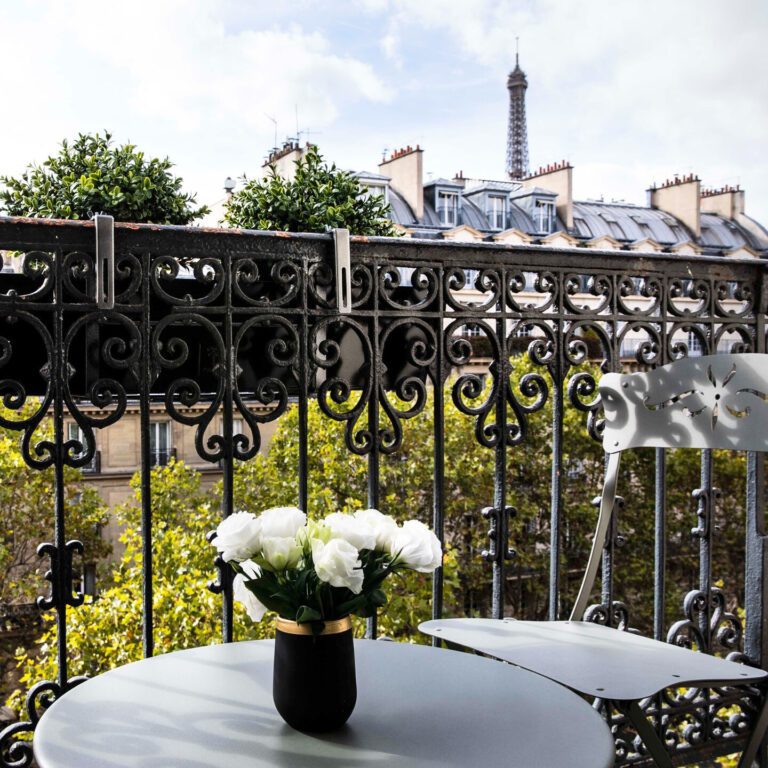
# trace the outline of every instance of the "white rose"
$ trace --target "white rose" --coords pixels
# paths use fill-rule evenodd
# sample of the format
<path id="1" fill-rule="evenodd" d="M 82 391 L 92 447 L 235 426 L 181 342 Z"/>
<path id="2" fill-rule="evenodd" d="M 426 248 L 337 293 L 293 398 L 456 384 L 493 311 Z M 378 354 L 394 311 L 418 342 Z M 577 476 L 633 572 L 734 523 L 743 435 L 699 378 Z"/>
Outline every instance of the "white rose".
<path id="1" fill-rule="evenodd" d="M 347 514 L 337 513 L 331 513 L 324 520 L 325 525 L 330 529 L 332 537 L 342 539 L 348 542 L 358 550 L 368 549 L 372 550 L 376 548 L 376 535 L 373 529 L 363 520 Z"/>
<path id="2" fill-rule="evenodd" d="M 266 537 L 262 539 L 262 557 L 271 568 L 278 571 L 296 567 L 301 559 L 302 551 L 301 547 L 294 537 Z"/>
<path id="3" fill-rule="evenodd" d="M 263 537 L 291 538 L 295 537 L 297 533 L 306 523 L 306 514 L 297 508 L 293 507 L 276 507 L 265 510 L 260 516 L 261 532 Z"/>
<path id="4" fill-rule="evenodd" d="M 369 527 L 375 535 L 375 549 L 381 551 L 387 552 L 391 550 L 392 540 L 399 530 L 397 523 L 392 517 L 384 514 L 375 509 L 368 509 L 364 510 L 359 510 L 355 513 L 354 517 Z"/>
<path id="5" fill-rule="evenodd" d="M 319 579 L 336 587 L 346 587 L 355 594 L 359 594 L 362 590 L 364 576 L 361 568 L 362 564 L 358 556 L 358 550 L 351 544 L 343 539 L 331 539 L 328 544 L 316 539 L 312 541 L 312 553 L 315 570 Z"/>
<path id="6" fill-rule="evenodd" d="M 259 565 L 250 559 L 240 561 L 239 565 L 243 572 L 246 579 L 250 580 L 259 578 L 262 574 L 262 570 Z"/>
<path id="7" fill-rule="evenodd" d="M 255 621 L 260 621 L 265 613 L 267 609 L 249 589 L 245 585 L 246 580 L 242 575 L 238 574 L 234 576 L 233 585 L 233 593 L 234 599 L 244 605 L 246 612 L 251 619 Z"/>
<path id="8" fill-rule="evenodd" d="M 431 530 L 421 522 L 416 520 L 405 521 L 393 539 L 390 551 L 391 555 L 396 558 L 399 563 L 419 572 L 430 573 L 440 566 L 442 561 L 442 552 L 439 540 Z"/>
<path id="9" fill-rule="evenodd" d="M 261 545 L 260 522 L 251 512 L 235 512 L 222 521 L 217 528 L 213 543 L 222 554 L 223 559 L 227 562 L 231 560 L 238 561 L 248 559 L 258 551 Z"/>

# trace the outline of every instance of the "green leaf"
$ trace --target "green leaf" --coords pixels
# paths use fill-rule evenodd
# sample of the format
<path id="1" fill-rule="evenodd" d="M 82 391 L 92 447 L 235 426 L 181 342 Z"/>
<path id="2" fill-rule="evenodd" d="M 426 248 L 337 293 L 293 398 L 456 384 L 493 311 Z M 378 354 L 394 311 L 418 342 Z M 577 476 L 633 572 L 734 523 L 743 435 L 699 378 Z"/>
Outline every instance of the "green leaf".
<path id="1" fill-rule="evenodd" d="M 305 623 L 309 622 L 322 621 L 322 615 L 317 610 L 306 605 L 301 605 L 296 613 L 295 620 L 298 623 Z"/>

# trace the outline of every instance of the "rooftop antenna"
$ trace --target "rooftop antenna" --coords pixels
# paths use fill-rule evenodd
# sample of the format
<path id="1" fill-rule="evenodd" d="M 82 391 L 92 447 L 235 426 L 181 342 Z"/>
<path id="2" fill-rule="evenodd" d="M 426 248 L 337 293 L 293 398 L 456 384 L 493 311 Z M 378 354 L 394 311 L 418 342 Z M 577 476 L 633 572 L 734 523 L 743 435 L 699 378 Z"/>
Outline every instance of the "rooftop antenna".
<path id="1" fill-rule="evenodd" d="M 310 130 L 309 129 L 305 129 L 300 132 L 300 135 L 303 135 L 308 137 L 311 135 L 320 135 L 323 133 L 322 132 Z"/>
<path id="2" fill-rule="evenodd" d="M 516 36 L 515 41 L 516 39 L 516 66 L 519 66 L 519 36 Z"/>
<path id="3" fill-rule="evenodd" d="M 300 141 L 299 123 L 298 112 L 298 106 L 299 105 L 295 104 L 295 115 L 296 131 L 297 143 L 301 142 Z"/>
<path id="4" fill-rule="evenodd" d="M 382 162 L 384 162 L 386 161 L 387 153 L 389 150 L 389 148 L 388 147 L 384 147 L 382 150 Z"/>
<path id="5" fill-rule="evenodd" d="M 275 118 L 265 113 L 265 115 L 269 120 L 273 122 L 274 128 L 274 141 L 273 148 L 276 152 L 278 148 L 277 143 L 277 122 Z"/>

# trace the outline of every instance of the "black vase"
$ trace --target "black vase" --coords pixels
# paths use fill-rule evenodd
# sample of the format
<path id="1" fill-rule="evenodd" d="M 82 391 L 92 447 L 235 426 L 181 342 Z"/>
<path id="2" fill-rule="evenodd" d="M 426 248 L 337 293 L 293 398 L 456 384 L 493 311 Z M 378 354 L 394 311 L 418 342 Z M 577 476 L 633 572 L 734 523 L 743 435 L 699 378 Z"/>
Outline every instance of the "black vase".
<path id="1" fill-rule="evenodd" d="M 339 728 L 347 721 L 355 706 L 357 693 L 352 626 L 350 617 L 326 623 L 323 632 L 317 635 L 313 634 L 308 624 L 300 624 L 280 618 L 277 622 L 273 676 L 273 697 L 276 708 L 283 719 L 295 729 L 308 732 L 326 732 Z"/>

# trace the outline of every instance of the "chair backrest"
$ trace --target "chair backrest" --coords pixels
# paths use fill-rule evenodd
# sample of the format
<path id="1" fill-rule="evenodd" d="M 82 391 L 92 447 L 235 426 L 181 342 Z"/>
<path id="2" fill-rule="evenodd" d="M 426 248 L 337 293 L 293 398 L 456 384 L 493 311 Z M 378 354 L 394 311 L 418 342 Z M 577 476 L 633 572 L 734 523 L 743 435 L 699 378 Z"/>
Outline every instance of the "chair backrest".
<path id="1" fill-rule="evenodd" d="M 739 450 L 768 451 L 768 355 L 745 353 L 682 359 L 651 371 L 631 374 L 607 374 L 600 380 L 599 388 L 605 413 L 604 450 L 609 453 L 637 447 L 666 447 L 721 448 Z"/>
<path id="2" fill-rule="evenodd" d="M 647 372 L 628 374 L 609 373 L 602 377 L 599 386 L 605 417 L 603 445 L 609 457 L 596 529 L 589 560 L 570 618 L 576 620 L 582 619 L 595 580 L 615 501 L 621 451 L 629 448 L 648 447 L 674 448 L 678 447 L 731 449 L 745 451 L 768 451 L 768 354 L 743 353 L 682 359 Z"/>

